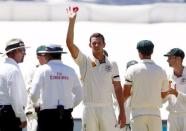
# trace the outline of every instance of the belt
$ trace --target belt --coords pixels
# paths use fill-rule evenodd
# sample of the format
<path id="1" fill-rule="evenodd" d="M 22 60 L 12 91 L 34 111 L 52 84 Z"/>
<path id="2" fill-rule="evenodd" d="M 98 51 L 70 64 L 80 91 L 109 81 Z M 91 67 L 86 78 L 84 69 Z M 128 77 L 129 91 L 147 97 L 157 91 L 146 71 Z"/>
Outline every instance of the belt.
<path id="1" fill-rule="evenodd" d="M 114 104 L 110 103 L 84 103 L 85 106 L 95 107 L 99 107 L 112 106 Z"/>
<path id="2" fill-rule="evenodd" d="M 2 110 L 7 111 L 13 111 L 13 109 L 11 105 L 0 105 L 0 111 L 4 111 Z"/>
<path id="3" fill-rule="evenodd" d="M 39 111 L 55 111 L 60 109 L 55 108 L 57 109 L 44 109 Z M 68 112 L 72 112 L 73 110 L 73 108 L 68 108 L 70 109 L 63 109 L 63 111 Z"/>
<path id="4" fill-rule="evenodd" d="M 12 108 L 12 106 L 10 105 L 0 105 L 0 109 L 5 108 Z"/>
<path id="5" fill-rule="evenodd" d="M 71 119 L 72 117 L 71 112 L 72 114 L 73 109 L 71 108 L 67 109 L 47 109 L 41 110 L 39 114 L 38 113 L 38 117 L 40 117 L 50 114 L 55 114 L 56 116 L 56 113 L 59 117 L 59 119 Z"/>

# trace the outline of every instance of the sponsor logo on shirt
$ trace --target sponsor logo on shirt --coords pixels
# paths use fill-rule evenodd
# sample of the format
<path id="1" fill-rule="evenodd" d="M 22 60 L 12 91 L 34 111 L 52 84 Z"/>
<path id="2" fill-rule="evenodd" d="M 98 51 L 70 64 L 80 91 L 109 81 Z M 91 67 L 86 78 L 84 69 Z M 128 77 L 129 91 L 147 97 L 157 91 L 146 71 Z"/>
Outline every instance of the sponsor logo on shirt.
<path id="1" fill-rule="evenodd" d="M 184 77 L 182 78 L 181 79 L 180 84 L 183 84 L 181 85 L 186 84 L 186 78 Z"/>
<path id="2" fill-rule="evenodd" d="M 66 76 L 59 72 L 56 73 L 58 74 L 50 75 L 50 80 L 69 80 L 69 76 Z"/>

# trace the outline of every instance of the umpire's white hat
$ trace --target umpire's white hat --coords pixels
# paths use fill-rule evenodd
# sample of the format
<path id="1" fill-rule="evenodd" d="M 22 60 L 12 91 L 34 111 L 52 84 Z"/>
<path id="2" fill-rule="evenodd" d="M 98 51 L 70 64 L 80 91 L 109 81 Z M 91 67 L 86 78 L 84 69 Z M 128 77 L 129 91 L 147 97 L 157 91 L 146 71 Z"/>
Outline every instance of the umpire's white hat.
<path id="1" fill-rule="evenodd" d="M 20 39 L 14 38 L 16 39 L 13 39 L 9 40 L 6 44 L 5 50 L 5 54 L 9 53 L 10 52 L 19 48 L 28 48 L 30 47 L 26 47 L 23 41 Z"/>

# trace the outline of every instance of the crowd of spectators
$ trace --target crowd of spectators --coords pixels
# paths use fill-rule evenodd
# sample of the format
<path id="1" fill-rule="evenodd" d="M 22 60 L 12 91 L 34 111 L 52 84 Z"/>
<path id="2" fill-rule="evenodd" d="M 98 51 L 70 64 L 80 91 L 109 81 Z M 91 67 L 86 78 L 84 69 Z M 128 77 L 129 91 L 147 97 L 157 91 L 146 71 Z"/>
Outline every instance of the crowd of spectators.
<path id="1" fill-rule="evenodd" d="M 84 2 L 89 3 L 100 4 L 115 5 L 136 5 L 147 4 L 160 3 L 158 2 L 165 3 L 182 3 L 186 2 L 186 0 L 67 0 L 65 1 L 78 2 Z M 0 0 L 1 1 L 33 1 L 38 2 L 38 1 L 42 2 L 40 1 L 45 2 L 63 2 L 66 0 Z"/>

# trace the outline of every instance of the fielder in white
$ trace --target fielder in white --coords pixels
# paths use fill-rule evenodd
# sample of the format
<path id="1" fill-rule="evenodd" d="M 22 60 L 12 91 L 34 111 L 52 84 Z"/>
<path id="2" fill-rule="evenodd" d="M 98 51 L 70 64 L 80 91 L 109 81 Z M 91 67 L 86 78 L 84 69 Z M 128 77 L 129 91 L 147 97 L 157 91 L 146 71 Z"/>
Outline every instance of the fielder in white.
<path id="1" fill-rule="evenodd" d="M 166 96 L 161 92 L 164 92 L 168 90 L 168 80 L 165 71 L 159 66 L 152 61 L 151 58 L 152 52 L 153 54 L 154 45 L 151 41 L 147 40 L 143 40 L 139 42 L 138 41 L 137 48 L 141 61 L 139 63 L 132 66 L 127 70 L 125 79 L 124 90 L 124 100 L 127 100 L 128 97 L 131 96 L 131 100 L 130 105 L 131 109 L 132 117 L 131 123 L 132 131 L 162 131 L 162 123 L 160 115 L 160 109 L 162 101 L 161 97 L 162 97 Z"/>
<path id="2" fill-rule="evenodd" d="M 178 48 L 173 48 L 167 54 L 163 55 L 168 57 L 167 63 L 168 61 L 169 65 L 169 66 L 173 68 L 173 69 L 169 76 L 170 85 L 170 89 L 167 95 L 169 95 L 165 98 L 168 99 L 168 105 L 167 110 L 169 111 L 168 122 L 167 120 L 168 126 L 168 131 L 186 131 L 186 69 L 183 65 L 182 63 L 185 56 L 184 51 Z"/>
<path id="3" fill-rule="evenodd" d="M 25 110 L 27 118 L 27 131 L 36 131 L 37 129 L 37 111 L 35 111 L 39 109 L 39 104 L 38 106 L 39 101 L 38 101 L 35 106 L 31 99 L 30 93 L 31 87 L 32 82 L 35 71 L 39 66 L 47 63 L 47 61 L 45 57 L 45 53 L 42 53 L 43 48 L 46 48 L 44 47 L 46 46 L 42 45 L 40 46 L 36 49 L 36 53 L 39 63 L 39 65 L 37 65 L 31 70 L 30 68 L 29 71 L 24 71 L 25 73 L 25 81 L 28 94 L 27 105 L 25 108 Z"/>
<path id="4" fill-rule="evenodd" d="M 127 101 L 126 101 L 124 106 L 125 106 L 126 121 L 126 125 L 125 126 L 124 131 L 131 131 L 131 124 L 130 126 L 131 115 L 130 102 L 130 98 L 128 98 Z M 132 61 L 128 61 L 126 65 L 126 70 L 133 65 L 137 64 L 138 62 L 135 60 L 130 60 Z"/>
<path id="5" fill-rule="evenodd" d="M 83 97 L 83 103 L 84 105 L 82 123 L 82 131 L 114 131 L 119 130 L 125 126 L 125 117 L 124 104 L 122 100 L 122 89 L 120 81 L 119 73 L 117 65 L 115 62 L 111 62 L 104 54 L 105 41 L 103 35 L 99 33 L 95 33 L 90 37 L 90 41 L 89 46 L 92 50 L 92 56 L 89 57 L 82 53 L 79 49 L 74 43 L 74 28 L 76 17 L 76 13 L 71 6 L 68 10 L 69 18 L 69 25 L 68 29 L 66 43 L 67 41 L 67 46 L 72 56 L 76 63 L 79 67 L 81 76 L 82 83 L 84 96 Z M 115 115 L 113 107 L 113 102 L 112 98 L 113 92 L 113 88 L 114 88 L 117 100 L 118 101 L 120 110 L 119 109 L 118 123 Z M 116 126 L 119 124 L 120 127 Z"/>

